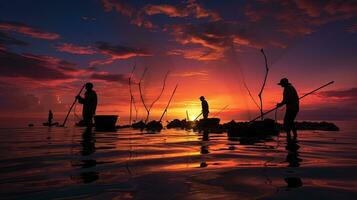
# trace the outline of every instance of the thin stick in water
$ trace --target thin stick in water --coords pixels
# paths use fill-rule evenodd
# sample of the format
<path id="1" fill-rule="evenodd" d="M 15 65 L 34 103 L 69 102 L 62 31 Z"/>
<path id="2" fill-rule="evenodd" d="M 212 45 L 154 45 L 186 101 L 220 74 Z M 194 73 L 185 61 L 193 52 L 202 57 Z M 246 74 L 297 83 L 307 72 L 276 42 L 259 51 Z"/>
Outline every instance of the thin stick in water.
<path id="1" fill-rule="evenodd" d="M 265 67 L 266 71 L 263 83 L 260 91 L 258 95 L 258 96 L 260 100 L 260 106 L 261 120 L 263 120 L 263 103 L 262 96 L 266 83 L 269 71 L 268 65 L 267 62 L 267 58 L 265 54 L 263 49 L 261 49 L 261 53 L 263 54 L 265 62 Z"/>
<path id="2" fill-rule="evenodd" d="M 166 106 L 164 111 L 162 115 L 163 116 L 161 116 L 159 121 L 161 122 L 164 115 L 166 113 L 169 106 L 172 100 L 178 86 L 178 83 L 175 87 L 175 89 L 174 89 L 172 94 L 168 102 L 167 106 Z"/>

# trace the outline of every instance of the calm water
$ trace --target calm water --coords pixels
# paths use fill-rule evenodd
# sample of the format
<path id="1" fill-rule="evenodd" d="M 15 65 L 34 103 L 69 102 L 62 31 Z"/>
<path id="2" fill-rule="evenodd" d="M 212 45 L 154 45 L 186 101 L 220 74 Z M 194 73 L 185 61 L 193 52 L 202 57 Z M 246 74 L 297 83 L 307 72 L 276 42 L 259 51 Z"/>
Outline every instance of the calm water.
<path id="1" fill-rule="evenodd" d="M 314 132 L 310 131 L 300 132 L 298 143 L 287 146 L 284 134 L 264 140 L 239 139 L 231 141 L 227 139 L 226 134 L 202 134 L 180 130 L 165 130 L 160 133 L 153 134 L 127 129 L 112 133 L 99 132 L 87 133 L 81 128 L 36 127 L 28 128 L 0 128 L 0 199 L 226 199 L 357 199 L 357 127 L 343 126 L 341 132 Z"/>

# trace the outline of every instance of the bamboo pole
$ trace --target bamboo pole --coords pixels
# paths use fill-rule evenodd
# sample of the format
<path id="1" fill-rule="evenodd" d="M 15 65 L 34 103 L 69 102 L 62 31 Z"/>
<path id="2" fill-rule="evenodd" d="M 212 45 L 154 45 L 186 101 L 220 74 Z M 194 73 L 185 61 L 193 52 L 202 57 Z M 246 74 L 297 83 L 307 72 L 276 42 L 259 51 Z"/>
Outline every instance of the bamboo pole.
<path id="1" fill-rule="evenodd" d="M 213 114 L 213 118 L 217 116 L 229 106 L 230 105 L 227 105 L 221 109 L 216 113 L 215 114 L 214 116 Z"/>
<path id="2" fill-rule="evenodd" d="M 166 113 L 169 106 L 172 100 L 178 86 L 178 84 L 176 84 L 175 89 L 174 89 L 172 94 L 166 107 L 165 108 L 165 109 L 161 117 L 160 118 L 159 122 L 161 122 L 164 115 Z"/>
<path id="3" fill-rule="evenodd" d="M 70 113 L 73 108 L 73 107 L 77 101 L 77 99 L 76 97 L 70 108 L 66 116 L 62 125 L 60 126 L 64 127 L 67 121 L 68 117 Z M 84 84 L 81 89 L 77 95 L 77 96 L 80 95 L 85 87 L 85 84 Z"/>

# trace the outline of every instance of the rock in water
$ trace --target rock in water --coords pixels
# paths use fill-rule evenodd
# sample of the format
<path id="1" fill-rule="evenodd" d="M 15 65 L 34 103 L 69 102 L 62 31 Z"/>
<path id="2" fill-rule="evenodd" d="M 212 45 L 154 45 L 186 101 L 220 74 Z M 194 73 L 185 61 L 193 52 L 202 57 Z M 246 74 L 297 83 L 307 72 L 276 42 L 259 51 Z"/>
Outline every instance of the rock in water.
<path id="1" fill-rule="evenodd" d="M 154 121 L 151 121 L 146 124 L 146 130 L 153 131 L 161 131 L 163 128 L 162 124 L 161 123 L 161 122 L 153 120 Z"/>
<path id="2" fill-rule="evenodd" d="M 116 131 L 116 124 L 118 117 L 117 115 L 97 115 L 95 116 L 94 117 L 95 125 L 95 130 L 98 131 Z"/>
<path id="3" fill-rule="evenodd" d="M 177 119 L 172 120 L 174 121 L 168 122 L 167 127 L 168 129 L 175 128 L 187 129 L 191 129 L 195 126 L 195 122 L 193 121 L 188 121 L 185 119 L 181 120 Z"/>
<path id="4" fill-rule="evenodd" d="M 185 126 L 185 121 L 187 120 L 183 120 L 175 119 L 174 120 L 168 123 L 167 126 L 168 129 L 175 128 L 182 128 L 182 130 Z"/>
<path id="5" fill-rule="evenodd" d="M 142 131 L 145 127 L 146 125 L 142 120 L 138 122 L 132 124 L 132 128 L 137 129 L 141 129 Z"/>
<path id="6" fill-rule="evenodd" d="M 218 118 L 209 118 L 205 119 L 202 119 L 198 121 L 196 127 L 195 125 L 195 129 L 209 131 L 216 130 L 220 128 L 221 127 L 219 123 L 220 121 L 220 119 Z"/>
<path id="7" fill-rule="evenodd" d="M 230 122 L 230 124 L 226 125 L 228 129 L 228 137 L 253 136 L 259 136 L 274 135 L 278 135 L 279 131 L 279 125 L 274 120 L 270 119 L 264 119 L 263 121 L 245 122 L 240 122 L 236 123 L 234 122 Z"/>
<path id="8" fill-rule="evenodd" d="M 332 123 L 323 121 L 324 122 L 310 122 L 304 121 L 302 122 L 295 122 L 295 127 L 296 125 L 297 130 L 315 130 L 332 131 L 339 131 L 339 127 Z"/>

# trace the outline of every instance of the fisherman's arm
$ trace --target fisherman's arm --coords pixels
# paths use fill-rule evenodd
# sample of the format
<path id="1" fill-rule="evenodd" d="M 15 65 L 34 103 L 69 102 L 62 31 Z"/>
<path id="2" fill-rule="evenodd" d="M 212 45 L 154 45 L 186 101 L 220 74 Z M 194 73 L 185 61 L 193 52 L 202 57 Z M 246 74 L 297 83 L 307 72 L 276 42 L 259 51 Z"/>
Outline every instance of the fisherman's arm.
<path id="1" fill-rule="evenodd" d="M 288 90 L 286 89 L 284 89 L 283 96 L 283 100 L 275 106 L 280 107 L 284 105 L 288 102 Z"/>
<path id="2" fill-rule="evenodd" d="M 75 97 L 77 99 L 80 104 L 84 104 L 85 99 L 79 95 Z"/>

